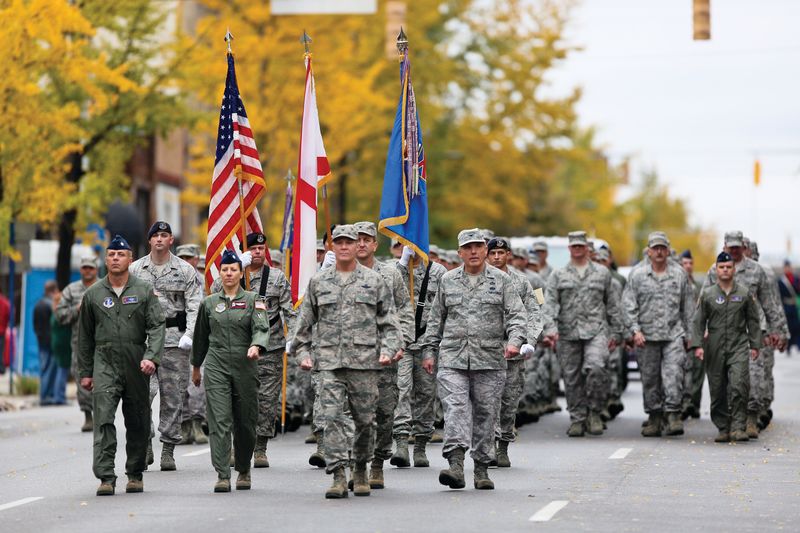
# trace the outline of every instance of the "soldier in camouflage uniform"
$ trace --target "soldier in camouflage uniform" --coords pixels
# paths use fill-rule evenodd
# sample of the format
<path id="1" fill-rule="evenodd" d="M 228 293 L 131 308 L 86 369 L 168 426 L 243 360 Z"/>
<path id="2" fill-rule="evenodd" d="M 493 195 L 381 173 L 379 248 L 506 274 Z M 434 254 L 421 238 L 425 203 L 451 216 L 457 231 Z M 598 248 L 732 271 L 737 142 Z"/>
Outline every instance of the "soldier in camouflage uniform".
<path id="1" fill-rule="evenodd" d="M 641 431 L 644 437 L 659 437 L 664 429 L 666 435 L 683 435 L 684 429 L 680 414 L 683 394 L 683 373 L 694 309 L 693 293 L 685 273 L 681 267 L 668 260 L 669 240 L 664 232 L 652 232 L 648 239 L 648 251 L 650 264 L 633 272 L 625 289 L 623 298 L 624 320 L 626 331 L 639 351 L 638 358 L 642 381 L 645 412 L 649 415 L 648 421 Z"/>
<path id="2" fill-rule="evenodd" d="M 696 356 L 704 362 L 708 379 L 711 401 L 711 418 L 719 432 L 714 442 L 748 441 L 749 437 L 746 431 L 749 378 L 748 362 L 758 358 L 761 341 L 762 316 L 752 290 L 740 284 L 735 272 L 734 259 L 728 252 L 721 252 L 714 266 L 716 282 L 704 287 L 698 300 L 694 321 L 691 348 L 695 349 Z M 728 242 L 740 242 L 737 235 L 729 234 Z M 703 337 L 707 330 L 707 339 Z"/>
<path id="3" fill-rule="evenodd" d="M 392 454 L 392 444 L 394 415 L 398 400 L 398 364 L 393 364 L 381 369 L 378 387 L 379 392 L 376 410 L 376 438 L 374 454 L 369 474 L 369 484 L 371 488 L 384 489 L 383 462 L 391 458 L 394 465 L 406 467 L 410 466 L 407 448 L 407 439 L 398 441 L 398 457 L 402 461 L 396 461 Z M 354 224 L 358 237 L 355 256 L 360 264 L 377 272 L 382 276 L 390 290 L 401 341 L 401 351 L 413 342 L 413 315 L 411 310 L 409 293 L 395 264 L 377 262 L 374 256 L 377 246 L 377 228 L 373 222 L 362 221 Z"/>
<path id="4" fill-rule="evenodd" d="M 571 261 L 564 267 L 553 272 L 549 277 L 545 296 L 546 330 L 545 342 L 551 346 L 558 342 L 556 349 L 565 384 L 568 409 L 570 413 L 571 423 L 567 433 L 571 437 L 581 437 L 586 430 L 593 435 L 601 435 L 604 428 L 599 413 L 605 408 L 609 389 L 605 361 L 621 339 L 622 325 L 620 321 L 619 301 L 612 287 L 612 278 L 608 269 L 589 260 L 588 251 L 588 242 L 585 231 L 570 232 L 568 238 Z"/>
<path id="5" fill-rule="evenodd" d="M 346 498 L 348 493 L 345 469 L 349 462 L 348 451 L 350 447 L 343 422 L 344 408 L 348 405 L 355 424 L 355 437 L 352 450 L 355 467 L 354 475 L 354 495 L 367 496 L 371 493 L 365 465 L 372 459 L 375 442 L 375 414 L 381 367 L 402 356 L 400 346 L 402 341 L 393 314 L 393 296 L 382 275 L 356 262 L 357 231 L 352 225 L 338 225 L 333 230 L 333 250 L 336 256 L 336 267 L 324 269 L 311 278 L 301 307 L 292 347 L 304 369 L 311 370 L 316 364 L 321 378 L 320 401 L 324 419 L 323 442 L 327 472 L 334 477 L 332 486 L 326 493 L 326 498 Z M 317 350 L 312 352 L 312 337 Z M 312 334 L 314 324 L 318 329 Z"/>
<path id="6" fill-rule="evenodd" d="M 166 335 L 161 362 L 154 377 L 150 382 L 150 397 L 151 403 L 156 394 L 160 393 L 160 420 L 158 428 L 162 444 L 161 471 L 175 471 L 174 448 L 181 440 L 181 425 L 183 417 L 183 398 L 189 381 L 190 351 L 197 313 L 202 297 L 202 288 L 198 281 L 196 269 L 170 252 L 174 240 L 170 224 L 158 220 L 149 230 L 148 235 L 151 250 L 149 254 L 134 262 L 130 268 L 131 274 L 151 284 L 154 288 L 166 318 Z M 152 443 L 148 451 L 148 464 L 152 463 Z"/>
<path id="7" fill-rule="evenodd" d="M 183 417 L 181 427 L 181 441 L 177 444 L 208 444 L 208 438 L 201 427 L 206 422 L 205 385 L 201 380 L 200 386 L 189 384 L 184 395 L 183 408 Z M 195 244 L 185 244 L 177 247 L 175 255 L 190 264 L 195 270 L 199 262 L 200 248 Z M 197 271 L 198 282 L 202 288 L 205 282 L 203 276 Z M 205 368 L 201 367 L 201 374 Z"/>
<path id="8" fill-rule="evenodd" d="M 487 246 L 478 229 L 462 230 L 458 235 L 459 253 L 465 264 L 444 275 L 431 310 L 424 343 L 424 368 L 430 373 L 438 363 L 437 382 L 445 419 L 445 440 L 442 453 L 448 460 L 449 468 L 440 472 L 439 482 L 452 488 L 465 487 L 463 467 L 466 450 L 472 447 L 471 455 L 474 461 L 474 485 L 476 489 L 493 489 L 494 485 L 488 476 L 487 467 L 495 459 L 494 432 L 500 404 L 500 394 L 505 382 L 506 360 L 517 356 L 526 336 L 527 318 L 525 309 L 510 277 L 498 269 L 486 264 Z"/>
<path id="9" fill-rule="evenodd" d="M 426 372 L 422 366 L 423 358 L 421 342 L 426 328 L 428 315 L 442 277 L 448 270 L 429 256 L 430 264 L 428 268 L 421 259 L 412 255 L 412 251 L 409 249 L 402 254 L 397 267 L 408 290 L 410 284 L 409 266 L 413 272 L 415 312 L 419 317 L 419 329 L 414 322 L 416 340 L 408 346 L 404 358 L 398 363 L 398 383 L 399 395 L 394 422 L 394 438 L 399 450 L 403 440 L 407 441 L 410 434 L 414 436 L 414 448 L 413 461 L 415 467 L 426 467 L 430 465 L 426 453 L 426 447 L 434 435 L 436 392 L 436 377 Z M 428 283 L 424 296 L 422 290 L 427 268 Z"/>
<path id="10" fill-rule="evenodd" d="M 81 258 L 80 265 L 81 279 L 67 285 L 62 293 L 62 297 L 55 310 L 55 317 L 61 325 L 72 325 L 71 347 L 72 353 L 71 371 L 76 383 L 80 382 L 78 374 L 78 364 L 79 312 L 83 296 L 86 290 L 97 281 L 98 270 L 97 259 L 91 256 Z M 79 407 L 85 416 L 85 420 L 81 432 L 89 432 L 93 431 L 92 400 L 91 393 L 82 387 L 77 386 L 77 398 Z"/>
<path id="11" fill-rule="evenodd" d="M 609 378 L 609 396 L 606 409 L 600 413 L 604 421 L 611 420 L 624 409 L 621 400 L 623 389 L 620 377 L 621 368 L 624 363 L 624 349 L 622 343 L 610 352 L 606 368 Z M 609 269 L 612 276 L 612 287 L 616 294 L 618 301 L 622 302 L 622 296 L 627 280 L 612 268 L 612 258 L 610 250 L 605 247 L 601 247 L 597 252 L 595 256 L 595 261 Z"/>
<path id="12" fill-rule="evenodd" d="M 503 238 L 493 238 L 487 245 L 489 264 L 508 274 L 525 308 L 527 315 L 527 321 L 525 333 L 525 343 L 521 346 L 519 355 L 507 359 L 505 383 L 502 394 L 495 435 L 497 440 L 496 461 L 498 467 L 509 468 L 511 464 L 508 452 L 509 443 L 515 440 L 515 421 L 522 394 L 525 377 L 525 360 L 534 356 L 536 343 L 543 329 L 541 305 L 545 300 L 541 288 L 534 290 L 524 273 L 509 271 L 507 264 L 512 256 L 509 242 Z"/>
<path id="13" fill-rule="evenodd" d="M 690 417 L 695 418 L 699 418 L 703 384 L 705 377 L 703 362 L 694 356 L 694 350 L 690 349 L 687 352 L 686 362 L 684 368 L 685 372 L 684 377 L 684 387 L 682 411 L 682 417 L 684 420 Z M 681 265 L 688 278 L 689 286 L 692 291 L 692 300 L 696 302 L 701 289 L 701 284 L 695 280 L 693 275 L 694 263 L 691 251 L 687 249 L 681 253 L 680 258 Z"/>
<path id="14" fill-rule="evenodd" d="M 260 385 L 258 395 L 258 423 L 256 433 L 257 437 L 254 452 L 254 467 L 259 468 L 269 467 L 267 453 L 268 441 L 275 436 L 276 420 L 279 416 L 283 365 L 283 354 L 287 344 L 284 334 L 284 320 L 289 331 L 293 326 L 293 322 L 296 315 L 291 299 L 291 288 L 284 273 L 278 268 L 272 267 L 266 262 L 266 236 L 260 232 L 254 232 L 247 235 L 247 250 L 242 257 L 242 261 L 249 277 L 249 290 L 256 293 L 267 308 L 267 316 L 270 328 L 269 343 L 264 354 L 258 358 L 258 373 Z M 212 285 L 211 292 L 218 292 L 223 287 L 219 277 Z"/>
<path id="15" fill-rule="evenodd" d="M 538 261 L 538 274 L 546 281 L 553 271 L 552 266 L 547 263 L 547 259 L 549 252 L 547 243 L 544 241 L 535 241 L 532 246 L 532 251 L 536 254 Z"/>
<path id="16" fill-rule="evenodd" d="M 754 296 L 760 310 L 762 335 L 762 353 L 765 349 L 776 347 L 780 349 L 785 346 L 789 336 L 785 315 L 776 294 L 775 288 L 764 268 L 755 261 L 745 256 L 744 239 L 741 231 L 733 231 L 724 234 L 725 251 L 732 256 L 735 267 L 736 284 L 745 288 Z M 770 418 L 764 413 L 766 400 L 763 398 L 765 377 L 762 357 L 749 360 L 750 384 L 746 430 L 750 438 L 758 438 L 760 413 L 766 415 L 761 420 L 762 427 L 766 427 Z M 717 282 L 715 266 L 713 264 L 704 283 L 703 289 Z"/>

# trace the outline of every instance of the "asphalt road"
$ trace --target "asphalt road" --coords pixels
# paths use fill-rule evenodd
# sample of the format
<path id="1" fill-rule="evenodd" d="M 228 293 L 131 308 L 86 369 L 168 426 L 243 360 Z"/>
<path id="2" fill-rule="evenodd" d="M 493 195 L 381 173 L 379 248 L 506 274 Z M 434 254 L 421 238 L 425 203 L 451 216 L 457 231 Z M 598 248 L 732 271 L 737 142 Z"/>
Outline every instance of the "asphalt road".
<path id="1" fill-rule="evenodd" d="M 707 394 L 700 420 L 688 422 L 684 437 L 645 439 L 639 436 L 642 413 L 640 384 L 632 381 L 623 399 L 626 409 L 602 437 L 566 438 L 568 420 L 565 412 L 545 417 L 537 424 L 525 426 L 511 449 L 512 469 L 489 470 L 497 488 L 494 492 L 471 489 L 471 463 L 468 459 L 468 489 L 453 491 L 437 484 L 438 470 L 446 465 L 439 445 L 430 445 L 431 469 L 386 467 L 386 490 L 373 490 L 371 497 L 335 501 L 322 498 L 331 479 L 305 462 L 313 447 L 303 443 L 307 428 L 270 442 L 270 468 L 253 470 L 253 490 L 213 495 L 214 474 L 206 446 L 181 446 L 176 449 L 178 472 L 147 471 L 144 494 L 126 494 L 121 490 L 113 497 L 99 498 L 94 495 L 97 483 L 91 472 L 91 435 L 78 432 L 82 417 L 75 406 L 41 408 L 0 414 L 0 531 L 145 531 L 366 531 L 370 532 L 483 531 L 740 531 L 797 530 L 800 512 L 800 359 L 777 356 L 775 419 L 758 441 L 735 444 L 713 444 L 716 431 L 708 418 Z M 124 449 L 120 446 L 117 463 L 121 484 L 124 488 Z M 121 439 L 124 433 L 119 413 L 118 426 Z"/>

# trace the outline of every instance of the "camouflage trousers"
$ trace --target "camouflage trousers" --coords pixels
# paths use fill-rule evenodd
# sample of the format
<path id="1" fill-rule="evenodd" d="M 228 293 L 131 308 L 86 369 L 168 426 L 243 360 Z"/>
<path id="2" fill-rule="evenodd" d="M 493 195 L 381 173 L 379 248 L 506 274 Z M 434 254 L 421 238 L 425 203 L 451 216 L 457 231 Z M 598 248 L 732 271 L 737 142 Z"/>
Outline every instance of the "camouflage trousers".
<path id="1" fill-rule="evenodd" d="M 440 367 L 437 373 L 438 392 L 444 412 L 444 437 L 443 456 L 447 457 L 451 451 L 461 447 L 465 451 L 472 447 L 471 456 L 475 462 L 488 463 L 495 459 L 495 427 L 500 405 L 500 393 L 505 385 L 506 370 L 464 370 Z"/>
<path id="2" fill-rule="evenodd" d="M 609 376 L 609 397 L 617 400 L 621 398 L 623 392 L 620 377 L 620 369 L 624 363 L 623 359 L 624 355 L 623 347 L 619 345 L 614 351 L 610 352 L 606 369 Z"/>
<path id="3" fill-rule="evenodd" d="M 551 364 L 552 350 L 538 345 L 534 355 L 525 361 L 523 374 L 524 378 L 523 389 L 524 400 L 528 403 L 549 402 L 551 397 Z"/>
<path id="4" fill-rule="evenodd" d="M 409 349 L 398 363 L 398 403 L 395 411 L 393 431 L 395 437 L 414 435 L 430 439 L 434 431 L 436 388 L 436 378 L 435 373 L 429 374 L 422 368 L 423 356 L 421 350 Z"/>
<path id="5" fill-rule="evenodd" d="M 301 406 L 305 418 L 311 420 L 313 416 L 316 397 L 316 392 L 315 379 L 316 371 L 307 371 L 301 369 L 295 357 L 289 356 L 292 380 L 287 385 L 287 400 L 289 404 Z"/>
<path id="6" fill-rule="evenodd" d="M 380 370 L 378 385 L 378 397 L 375 411 L 376 431 L 374 451 L 374 458 L 386 461 L 392 457 L 392 447 L 394 415 L 398 402 L 398 370 L 396 364 Z M 355 439 L 355 423 L 345 401 L 345 431 L 347 435 L 348 442 L 353 443 Z"/>
<path id="7" fill-rule="evenodd" d="M 166 347 L 163 352 L 161 362 L 150 381 L 150 401 L 151 405 L 156 393 L 160 395 L 158 430 L 160 434 L 160 442 L 178 444 L 181 440 L 181 424 L 183 420 L 183 398 L 189 382 L 190 352 L 176 347 Z M 155 435 L 151 426 L 151 437 Z"/>
<path id="8" fill-rule="evenodd" d="M 201 380 L 200 386 L 196 386 L 191 382 L 187 387 L 183 401 L 183 412 L 182 419 L 184 422 L 196 419 L 199 420 L 206 420 L 206 405 L 205 384 L 202 378 L 204 374 L 204 365 L 200 366 Z"/>
<path id="9" fill-rule="evenodd" d="M 598 413 L 605 408 L 609 388 L 606 367 L 606 361 L 609 355 L 607 337 L 601 334 L 586 340 L 567 340 L 559 339 L 557 347 L 557 354 L 564 381 L 567 406 L 572 422 L 585 422 L 590 409 Z"/>
<path id="10" fill-rule="evenodd" d="M 282 384 L 283 360 L 283 348 L 267 352 L 259 357 L 258 362 L 259 389 L 258 394 L 258 420 L 256 430 L 257 436 L 271 438 L 275 436 L 276 421 L 280 412 L 280 396 Z"/>
<path id="11" fill-rule="evenodd" d="M 74 379 L 77 386 L 77 399 L 80 410 L 84 412 L 92 413 L 92 393 L 80 386 L 80 376 L 78 370 L 78 364 L 77 360 L 78 350 L 74 348 L 72 352 L 71 366 L 70 371 Z"/>
<path id="12" fill-rule="evenodd" d="M 694 355 L 694 350 L 690 350 L 686 352 L 686 357 L 684 367 L 683 402 L 683 408 L 685 409 L 692 406 L 699 410 L 701 402 L 703 385 L 705 378 L 705 372 L 703 362 Z"/>
<path id="13" fill-rule="evenodd" d="M 638 349 L 638 363 L 641 375 L 645 413 L 660 411 L 670 413 L 680 412 L 682 407 L 684 374 L 684 368 L 686 353 L 683 337 L 669 341 L 647 341 L 644 347 Z"/>
<path id="14" fill-rule="evenodd" d="M 523 390 L 525 378 L 525 359 L 508 360 L 505 375 L 505 383 L 502 392 L 500 405 L 495 432 L 496 439 L 503 441 L 511 442 L 515 440 L 515 420 Z"/>
<path id="15" fill-rule="evenodd" d="M 324 422 L 323 437 L 323 449 L 327 473 L 331 473 L 340 467 L 345 467 L 349 465 L 350 440 L 347 433 L 347 416 L 344 408 L 348 406 L 354 426 L 354 437 L 352 441 L 352 455 L 355 463 L 367 463 L 372 459 L 375 445 L 375 415 L 378 398 L 378 385 L 381 370 L 336 369 L 320 371 L 320 405 Z"/>
<path id="16" fill-rule="evenodd" d="M 322 435 L 326 424 L 325 414 L 321 404 L 321 395 L 322 377 L 319 371 L 315 371 L 311 372 L 311 382 L 313 394 L 311 428 L 313 434 Z"/>
<path id="17" fill-rule="evenodd" d="M 750 390 L 748 404 L 748 411 L 753 412 L 757 412 L 768 409 L 774 398 L 774 385 L 773 370 L 775 361 L 774 356 L 775 348 L 766 346 L 760 349 L 758 357 L 754 361 L 751 357 L 749 364 Z"/>

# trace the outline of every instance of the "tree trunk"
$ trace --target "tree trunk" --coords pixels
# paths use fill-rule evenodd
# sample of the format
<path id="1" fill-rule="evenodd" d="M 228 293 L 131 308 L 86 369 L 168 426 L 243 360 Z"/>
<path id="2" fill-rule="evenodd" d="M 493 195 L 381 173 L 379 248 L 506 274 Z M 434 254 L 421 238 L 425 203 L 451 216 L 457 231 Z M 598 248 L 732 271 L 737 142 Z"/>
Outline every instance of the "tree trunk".
<path id="1" fill-rule="evenodd" d="M 61 219 L 58 232 L 59 242 L 59 248 L 57 256 L 56 275 L 56 280 L 60 289 L 62 289 L 70 282 L 71 270 L 71 249 L 75 239 L 75 222 L 77 218 L 77 212 L 75 208 L 64 212 Z M 78 152 L 74 152 L 68 156 L 70 168 L 65 179 L 71 183 L 78 183 L 83 175 L 82 162 L 82 155 Z"/>

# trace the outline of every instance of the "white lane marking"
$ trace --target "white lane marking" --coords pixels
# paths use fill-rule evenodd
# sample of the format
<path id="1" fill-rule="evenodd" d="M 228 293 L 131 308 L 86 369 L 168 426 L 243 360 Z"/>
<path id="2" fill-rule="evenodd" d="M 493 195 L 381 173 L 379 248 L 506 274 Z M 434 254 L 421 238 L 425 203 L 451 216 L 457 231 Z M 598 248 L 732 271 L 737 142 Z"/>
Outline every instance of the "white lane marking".
<path id="1" fill-rule="evenodd" d="M 1 505 L 0 506 L 0 511 L 2 511 L 19 506 L 34 502 L 43 499 L 43 497 L 28 497 Z"/>
<path id="2" fill-rule="evenodd" d="M 621 448 L 617 450 L 608 458 L 611 459 L 624 459 L 632 450 L 632 448 Z"/>
<path id="3" fill-rule="evenodd" d="M 566 506 L 570 502 L 563 500 L 557 500 L 551 502 L 537 512 L 529 518 L 529 521 L 534 522 L 545 522 L 550 520 L 555 514 Z"/>
<path id="4" fill-rule="evenodd" d="M 191 457 L 203 455 L 210 452 L 210 448 L 205 448 L 200 450 L 187 453 L 182 455 L 182 457 Z"/>

